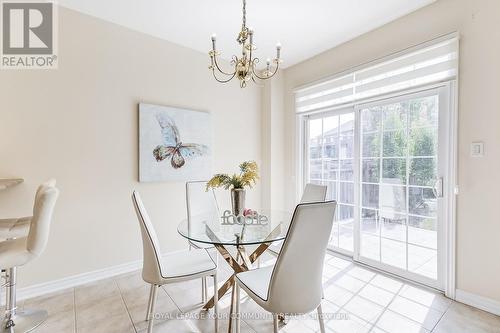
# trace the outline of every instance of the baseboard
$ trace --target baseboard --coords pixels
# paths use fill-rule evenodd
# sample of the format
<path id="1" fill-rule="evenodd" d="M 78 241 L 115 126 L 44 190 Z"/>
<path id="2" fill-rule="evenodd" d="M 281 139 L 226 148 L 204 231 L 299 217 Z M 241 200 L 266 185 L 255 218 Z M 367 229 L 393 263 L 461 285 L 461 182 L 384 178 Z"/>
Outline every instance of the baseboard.
<path id="1" fill-rule="evenodd" d="M 132 262 L 93 271 L 71 276 L 64 278 L 44 283 L 34 285 L 18 289 L 17 292 L 17 299 L 21 300 L 44 295 L 70 288 L 116 276 L 122 274 L 128 273 L 140 269 L 142 266 L 142 260 Z"/>
<path id="2" fill-rule="evenodd" d="M 17 300 L 21 300 L 44 295 L 90 283 L 138 270 L 142 268 L 142 260 L 135 261 L 118 265 L 109 267 L 102 269 L 75 275 L 60 279 L 30 286 L 18 289 L 17 292 Z M 180 250 L 178 251 L 170 252 L 167 254 L 172 254 L 176 252 L 180 252 L 185 250 Z M 4 304 L 5 300 L 2 296 L 1 304 Z"/>
<path id="3" fill-rule="evenodd" d="M 474 307 L 491 313 L 500 316 L 500 301 L 495 300 L 475 294 L 461 290 L 457 289 L 456 292 L 456 301 L 469 305 Z"/>

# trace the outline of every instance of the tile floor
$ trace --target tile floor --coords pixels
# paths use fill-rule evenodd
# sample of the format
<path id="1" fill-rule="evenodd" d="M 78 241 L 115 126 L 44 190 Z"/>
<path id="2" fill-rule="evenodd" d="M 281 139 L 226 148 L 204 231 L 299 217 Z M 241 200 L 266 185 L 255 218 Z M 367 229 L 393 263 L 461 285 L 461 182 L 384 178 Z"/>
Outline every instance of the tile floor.
<path id="1" fill-rule="evenodd" d="M 439 294 L 372 271 L 337 257 L 327 256 L 325 262 L 323 311 L 329 318 L 326 322 L 326 331 L 339 333 L 350 332 L 400 333 L 426 332 L 447 333 L 500 333 L 500 317 L 452 301 Z M 147 324 L 144 319 L 148 295 L 148 286 L 142 281 L 140 271 L 21 302 L 20 307 L 48 309 L 49 320 L 34 332 L 78 332 L 109 333 L 145 332 Z M 213 332 L 213 321 L 203 317 L 200 301 L 201 285 L 199 281 L 168 285 L 160 289 L 156 309 L 165 319 L 156 321 L 155 332 Z M 242 292 L 242 313 L 253 314 L 242 321 L 242 332 L 272 332 L 272 322 L 268 315 Z M 319 327 L 316 320 L 309 315 L 287 319 L 287 323 L 280 328 L 281 332 L 319 332 Z M 220 267 L 219 280 L 222 284 L 231 272 L 225 264 Z M 229 310 L 229 299 L 226 295 L 221 301 L 221 312 L 227 314 Z M 220 332 L 227 332 L 228 320 L 221 320 Z M 273 258 L 267 255 L 262 264 L 272 264 Z M 214 293 L 210 287 L 209 294 Z"/>

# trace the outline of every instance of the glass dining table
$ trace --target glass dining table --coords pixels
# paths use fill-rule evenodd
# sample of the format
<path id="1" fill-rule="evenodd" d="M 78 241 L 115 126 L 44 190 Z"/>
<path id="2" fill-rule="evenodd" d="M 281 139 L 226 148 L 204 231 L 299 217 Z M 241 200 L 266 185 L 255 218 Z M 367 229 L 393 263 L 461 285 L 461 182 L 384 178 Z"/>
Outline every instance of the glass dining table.
<path id="1" fill-rule="evenodd" d="M 228 209 L 222 214 L 208 213 L 195 215 L 182 221 L 178 227 L 179 234 L 193 243 L 211 244 L 215 247 L 234 272 L 217 291 L 219 300 L 232 288 L 234 292 L 235 274 L 252 269 L 259 256 L 263 254 L 273 242 L 278 242 L 285 239 L 291 219 L 293 213 L 270 210 L 251 211 L 247 216 L 240 215 L 235 217 Z M 207 310 L 213 307 L 214 301 L 213 297 L 204 305 L 203 309 Z M 234 304 L 234 298 L 231 302 L 231 314 Z M 236 251 L 229 251 L 228 247 L 233 247 Z M 251 245 L 254 251 L 247 251 Z"/>

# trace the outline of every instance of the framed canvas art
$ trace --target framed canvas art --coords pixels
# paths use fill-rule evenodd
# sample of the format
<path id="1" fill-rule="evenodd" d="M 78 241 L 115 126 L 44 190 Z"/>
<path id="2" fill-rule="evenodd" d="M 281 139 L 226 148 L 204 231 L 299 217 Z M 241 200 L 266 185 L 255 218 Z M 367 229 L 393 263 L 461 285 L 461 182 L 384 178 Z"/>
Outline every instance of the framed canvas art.
<path id="1" fill-rule="evenodd" d="M 211 129 L 210 114 L 205 112 L 173 107 L 155 105 L 140 103 L 139 108 L 139 182 L 146 182 L 202 180 L 210 178 L 211 173 Z"/>

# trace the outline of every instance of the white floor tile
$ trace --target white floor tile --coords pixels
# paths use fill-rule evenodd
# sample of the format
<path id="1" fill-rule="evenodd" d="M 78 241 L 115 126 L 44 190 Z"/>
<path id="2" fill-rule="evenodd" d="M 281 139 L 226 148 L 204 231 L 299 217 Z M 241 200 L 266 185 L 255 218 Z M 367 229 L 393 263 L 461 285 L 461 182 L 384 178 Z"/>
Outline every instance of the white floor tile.
<path id="1" fill-rule="evenodd" d="M 344 309 L 353 314 L 368 322 L 373 323 L 376 321 L 383 311 L 384 309 L 383 307 L 361 297 L 355 295 L 344 307 Z"/>
<path id="2" fill-rule="evenodd" d="M 376 324 L 375 327 L 379 328 L 383 330 L 388 333 L 425 333 L 430 332 L 424 328 L 416 322 L 389 310 L 386 310 L 382 315 Z"/>
<path id="3" fill-rule="evenodd" d="M 346 260 L 328 255 L 325 260 L 324 277 L 324 299 L 322 303 L 327 332 L 342 333 L 356 332 L 391 333 L 410 333 L 423 332 L 446 333 L 500 333 L 500 317 L 451 301 L 438 292 L 412 285 L 405 284 L 399 279 L 388 277 Z M 49 313 L 49 319 L 36 331 L 69 333 L 80 332 L 104 333 L 145 332 L 147 325 L 145 315 L 150 287 L 142 280 L 141 271 L 127 274 L 56 293 L 19 302 L 20 307 L 45 308 Z M 214 325 L 213 319 L 205 315 L 213 312 L 201 311 L 201 280 L 167 285 L 159 289 L 156 312 L 167 315 L 155 322 L 155 333 L 168 332 L 212 332 Z M 242 321 L 242 332 L 272 332 L 272 317 L 243 293 L 241 311 L 246 316 Z M 319 332 L 318 319 L 313 314 L 287 318 L 286 324 L 280 323 L 280 332 Z M 229 293 L 219 301 L 219 311 L 223 318 L 229 318 L 230 297 Z M 221 268 L 219 280 L 220 286 L 230 274 L 230 270 Z M 220 319 L 220 332 L 227 331 L 228 319 Z M 209 296 L 213 295 L 213 287 L 209 280 Z M 275 257 L 269 256 L 269 265 L 275 261 Z"/>
<path id="4" fill-rule="evenodd" d="M 380 274 L 378 274 L 375 278 L 370 281 L 370 284 L 377 287 L 381 288 L 390 292 L 395 293 L 399 292 L 403 285 L 404 284 L 400 281 L 394 278 L 387 277 Z"/>
<path id="5" fill-rule="evenodd" d="M 405 298 L 398 296 L 391 303 L 388 308 L 393 311 L 408 318 L 410 318 L 420 324 L 428 330 L 432 330 L 440 319 L 444 313 L 436 310 L 429 307 L 426 307 L 420 304 Z"/>
<path id="6" fill-rule="evenodd" d="M 372 285 L 368 284 L 360 291 L 358 295 L 363 297 L 383 307 L 387 307 L 395 296 L 395 294 L 388 291 Z"/>

